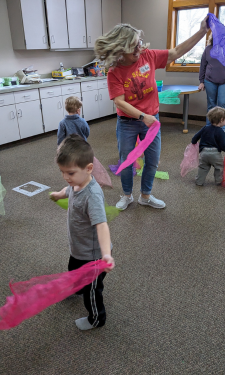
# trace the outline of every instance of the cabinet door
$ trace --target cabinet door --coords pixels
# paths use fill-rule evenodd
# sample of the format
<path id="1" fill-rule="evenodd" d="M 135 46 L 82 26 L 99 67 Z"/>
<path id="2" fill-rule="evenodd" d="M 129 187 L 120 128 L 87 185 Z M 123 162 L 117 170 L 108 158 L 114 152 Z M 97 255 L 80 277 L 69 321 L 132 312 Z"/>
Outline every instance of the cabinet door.
<path id="1" fill-rule="evenodd" d="M 48 49 L 48 42 L 45 17 L 44 0 L 21 0 L 21 7 L 23 22 L 25 42 L 26 44 L 26 49 Z"/>
<path id="2" fill-rule="evenodd" d="M 20 139 L 20 137 L 17 119 L 16 112 L 16 108 L 14 104 L 12 105 L 0 107 L 0 119 L 1 117 L 0 125 L 0 144 L 3 144 L 15 141 Z"/>
<path id="3" fill-rule="evenodd" d="M 84 0 L 66 0 L 67 10 L 68 29 L 69 39 L 69 44 L 70 48 L 87 48 L 86 35 L 85 12 L 85 9 Z"/>
<path id="4" fill-rule="evenodd" d="M 62 97 L 52 97 L 54 98 L 43 99 L 41 100 L 42 106 L 43 121 L 44 125 L 45 131 L 46 132 L 58 129 L 59 122 L 63 119 L 64 116 L 63 111 Z"/>
<path id="5" fill-rule="evenodd" d="M 103 31 L 103 35 L 109 31 L 116 25 L 120 23 L 121 23 L 121 0 L 102 0 L 102 13 Z"/>
<path id="6" fill-rule="evenodd" d="M 69 47 L 68 42 L 67 21 L 65 0 L 46 0 L 46 4 L 47 14 L 49 33 L 50 45 L 51 49 L 56 49 L 67 48 Z"/>
<path id="7" fill-rule="evenodd" d="M 83 101 L 83 109 L 84 119 L 87 121 L 100 117 L 99 116 L 98 91 L 99 90 L 94 90 L 92 91 L 87 91 L 82 93 Z"/>
<path id="8" fill-rule="evenodd" d="M 71 94 L 65 94 L 67 95 L 63 95 L 63 110 L 64 116 L 67 115 L 68 115 L 68 113 L 65 108 L 65 102 L 66 98 L 71 96 Z M 81 94 L 79 91 L 78 93 L 74 93 L 73 96 L 75 96 L 79 98 L 81 101 Z M 81 108 L 81 112 L 80 117 L 82 117 L 83 111 L 82 106 Z"/>
<path id="9" fill-rule="evenodd" d="M 43 133 L 42 115 L 41 112 L 40 103 L 39 99 L 34 101 L 26 102 L 24 103 L 20 103 L 16 104 L 17 116 L 19 127 L 21 139 Z"/>
<path id="10" fill-rule="evenodd" d="M 88 47 L 94 47 L 95 41 L 98 37 L 102 35 L 102 26 L 101 5 L 101 0 L 87 0 L 85 1 L 86 7 L 86 17 L 87 37 L 87 43 Z"/>
<path id="11" fill-rule="evenodd" d="M 101 117 L 113 114 L 113 102 L 109 97 L 108 88 L 104 88 L 99 90 L 99 109 L 100 117 Z"/>

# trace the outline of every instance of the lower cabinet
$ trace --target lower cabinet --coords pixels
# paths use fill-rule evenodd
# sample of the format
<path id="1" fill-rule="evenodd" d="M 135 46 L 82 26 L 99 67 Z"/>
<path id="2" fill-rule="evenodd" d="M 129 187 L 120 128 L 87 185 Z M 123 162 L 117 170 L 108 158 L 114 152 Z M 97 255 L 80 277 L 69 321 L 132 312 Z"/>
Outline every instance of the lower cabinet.
<path id="1" fill-rule="evenodd" d="M 86 121 L 110 115 L 114 113 L 113 108 L 113 101 L 109 99 L 108 89 L 106 88 L 104 89 L 96 90 L 83 92 L 82 94 L 83 100 L 83 109 L 84 117 Z"/>
<path id="2" fill-rule="evenodd" d="M 42 116 L 40 105 L 40 100 L 34 100 L 36 101 L 31 101 L 23 103 L 17 103 L 16 106 L 17 116 L 20 133 L 21 139 L 43 133 Z"/>
<path id="3" fill-rule="evenodd" d="M 59 122 L 63 119 L 64 115 L 63 111 L 63 107 L 62 96 L 58 96 L 60 97 L 55 97 L 43 99 L 41 99 L 44 128 L 45 132 L 46 132 L 58 129 Z"/>
<path id="4" fill-rule="evenodd" d="M 16 113 L 16 109 L 15 104 L 11 104 L 13 105 L 9 105 L 0 107 L 0 145 L 5 144 L 11 142 L 16 141 L 20 139 L 20 135 L 19 130 Z"/>

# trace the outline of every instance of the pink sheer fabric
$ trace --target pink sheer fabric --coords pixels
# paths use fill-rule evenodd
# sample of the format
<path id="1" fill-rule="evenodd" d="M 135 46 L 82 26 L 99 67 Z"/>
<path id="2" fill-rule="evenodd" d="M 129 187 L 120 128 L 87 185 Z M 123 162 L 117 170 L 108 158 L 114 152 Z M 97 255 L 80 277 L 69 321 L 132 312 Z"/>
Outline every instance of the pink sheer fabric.
<path id="1" fill-rule="evenodd" d="M 181 171 L 181 176 L 183 177 L 190 171 L 198 167 L 199 163 L 199 144 L 198 142 L 195 144 L 189 144 L 186 148 L 184 154 L 184 158 L 182 161 L 180 165 Z"/>
<path id="2" fill-rule="evenodd" d="M 23 321 L 39 313 L 47 307 L 60 301 L 82 289 L 85 286 L 91 283 L 109 266 L 105 261 L 99 260 L 90 262 L 78 269 L 73 271 L 50 275 L 46 275 L 33 278 L 27 281 L 12 283 L 11 281 L 9 285 L 13 295 L 6 297 L 6 304 L 0 308 L 0 330 L 6 330 L 14 327 L 18 325 Z"/>
<path id="3" fill-rule="evenodd" d="M 129 153 L 126 160 L 121 164 L 116 173 L 117 174 L 121 172 L 121 170 L 122 170 L 127 167 L 131 164 L 135 162 L 137 158 L 141 156 L 142 154 L 152 142 L 156 136 L 160 128 L 160 122 L 156 121 L 150 126 L 150 127 L 146 134 L 145 138 Z"/>
<path id="4" fill-rule="evenodd" d="M 109 175 L 106 170 L 96 157 L 94 157 L 93 165 L 93 169 L 92 174 L 101 187 L 103 186 L 107 186 L 112 187 L 112 184 L 111 179 Z"/>

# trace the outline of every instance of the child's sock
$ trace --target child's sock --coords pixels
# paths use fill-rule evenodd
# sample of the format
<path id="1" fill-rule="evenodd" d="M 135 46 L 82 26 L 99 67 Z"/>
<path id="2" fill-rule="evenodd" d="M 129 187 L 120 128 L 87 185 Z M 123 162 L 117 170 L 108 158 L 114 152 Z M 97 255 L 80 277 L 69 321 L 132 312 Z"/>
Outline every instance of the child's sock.
<path id="1" fill-rule="evenodd" d="M 83 317 L 85 318 L 82 318 L 75 320 L 75 323 L 77 327 L 81 330 L 87 330 L 95 328 L 95 327 L 92 326 L 89 322 L 87 317 Z"/>

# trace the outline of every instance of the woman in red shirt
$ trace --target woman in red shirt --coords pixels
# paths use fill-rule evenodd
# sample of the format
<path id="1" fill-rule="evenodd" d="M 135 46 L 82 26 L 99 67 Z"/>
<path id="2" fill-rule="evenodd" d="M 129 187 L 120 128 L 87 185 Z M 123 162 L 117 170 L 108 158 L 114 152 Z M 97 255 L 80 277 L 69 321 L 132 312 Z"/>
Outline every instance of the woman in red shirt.
<path id="1" fill-rule="evenodd" d="M 105 66 L 110 67 L 107 78 L 110 99 L 114 100 L 117 110 L 117 137 L 120 160 L 121 164 L 126 159 L 128 154 L 134 149 L 138 134 L 141 141 L 144 139 L 148 129 L 154 121 L 159 119 L 158 113 L 159 109 L 159 104 L 158 93 L 155 78 L 155 69 L 164 68 L 168 64 L 177 59 L 192 49 L 207 32 L 206 17 L 201 24 L 200 30 L 187 40 L 173 49 L 167 50 L 152 50 L 142 47 L 141 30 L 138 30 L 128 24 L 121 24 L 116 26 L 109 32 L 105 35 L 98 38 L 95 44 L 95 50 L 97 58 L 105 61 Z M 157 135 L 145 152 L 145 162 L 142 175 L 141 186 L 141 193 L 137 203 L 144 205 L 148 205 L 155 208 L 163 208 L 166 206 L 164 202 L 155 198 L 151 193 L 154 178 L 158 165 L 161 148 L 161 133 L 160 129 Z M 133 186 L 133 171 L 132 165 L 121 171 L 121 181 L 124 194 L 115 206 L 123 210 L 127 208 L 129 204 L 133 202 L 132 190 Z"/>

